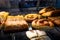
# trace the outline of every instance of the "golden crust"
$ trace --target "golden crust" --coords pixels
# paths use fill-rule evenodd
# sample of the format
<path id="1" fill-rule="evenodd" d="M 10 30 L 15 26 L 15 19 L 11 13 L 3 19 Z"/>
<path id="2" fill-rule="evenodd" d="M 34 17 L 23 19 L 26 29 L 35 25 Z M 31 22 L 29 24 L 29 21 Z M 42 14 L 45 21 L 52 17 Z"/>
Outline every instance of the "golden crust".
<path id="1" fill-rule="evenodd" d="M 48 17 L 48 20 L 52 20 L 50 21 L 54 22 L 55 25 L 60 26 L 60 17 Z"/>
<path id="2" fill-rule="evenodd" d="M 6 20 L 9 13 L 4 11 L 0 12 L 0 29 L 4 24 L 4 23 Z"/>
<path id="3" fill-rule="evenodd" d="M 53 22 L 57 25 L 60 26 L 60 19 L 57 19 Z"/>
<path id="4" fill-rule="evenodd" d="M 40 19 L 41 17 L 41 15 L 35 14 L 29 14 L 25 15 L 25 20 L 29 22 L 31 22 L 36 19 Z"/>
<path id="5" fill-rule="evenodd" d="M 47 28 L 48 27 L 53 28 L 54 24 L 52 22 L 45 19 L 37 19 L 39 20 L 35 20 L 32 22 L 32 26 L 34 29 L 38 29 Z"/>
<path id="6" fill-rule="evenodd" d="M 51 15 L 53 11 L 48 11 L 50 12 L 43 13 L 42 16 L 48 17 L 51 16 Z"/>
<path id="7" fill-rule="evenodd" d="M 38 12 L 40 13 L 38 14 L 42 14 L 45 13 L 46 8 L 44 8 Z"/>
<path id="8" fill-rule="evenodd" d="M 60 10 L 53 10 L 55 11 L 50 11 L 42 14 L 40 15 L 45 16 L 50 17 L 48 16 L 52 17 L 56 17 L 60 16 Z"/>
<path id="9" fill-rule="evenodd" d="M 39 11 L 39 14 L 42 14 L 50 11 L 57 10 L 53 7 L 46 7 L 42 9 Z"/>
<path id="10" fill-rule="evenodd" d="M 16 16 L 8 16 L 8 17 L 5 23 L 5 30 L 21 30 L 29 28 L 28 27 L 28 23 L 24 20 L 20 19 L 19 15 L 18 17 Z"/>
<path id="11" fill-rule="evenodd" d="M 14 17 L 19 18 L 22 20 L 24 20 L 24 16 L 22 15 L 18 15 Z"/>

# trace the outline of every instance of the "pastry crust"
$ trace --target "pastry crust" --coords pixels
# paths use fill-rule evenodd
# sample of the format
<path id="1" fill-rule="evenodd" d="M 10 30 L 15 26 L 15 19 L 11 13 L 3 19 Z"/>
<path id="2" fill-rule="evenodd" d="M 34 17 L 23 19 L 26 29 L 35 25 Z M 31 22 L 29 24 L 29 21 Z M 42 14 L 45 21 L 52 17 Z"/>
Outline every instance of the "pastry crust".
<path id="1" fill-rule="evenodd" d="M 56 11 L 51 11 L 41 14 L 42 16 L 47 17 L 56 17 L 60 16 L 60 10 L 54 10 Z"/>
<path id="2" fill-rule="evenodd" d="M 18 16 L 14 16 L 19 19 L 20 18 L 22 20 L 24 20 L 24 16 L 22 15 L 16 15 Z"/>
<path id="3" fill-rule="evenodd" d="M 29 22 L 31 22 L 36 19 L 40 19 L 41 17 L 41 15 L 35 14 L 29 14 L 25 15 L 25 20 Z"/>
<path id="4" fill-rule="evenodd" d="M 24 20 L 20 19 L 19 15 L 18 17 L 16 16 L 8 16 L 8 17 L 5 23 L 5 29 L 3 30 L 21 30 L 28 29 L 28 23 Z"/>
<path id="5" fill-rule="evenodd" d="M 50 12 L 43 13 L 42 16 L 47 17 L 51 16 L 53 11 L 48 11 Z"/>
<path id="6" fill-rule="evenodd" d="M 57 19 L 53 22 L 58 26 L 60 26 L 60 19 Z"/>
<path id="7" fill-rule="evenodd" d="M 1 28 L 4 24 L 4 23 L 6 20 L 9 13 L 4 11 L 0 12 L 0 30 Z"/>
<path id="8" fill-rule="evenodd" d="M 44 29 L 50 27 L 48 28 L 53 28 L 54 24 L 52 22 L 45 19 L 37 19 L 39 20 L 34 20 L 32 23 L 32 27 L 35 29 Z"/>
<path id="9" fill-rule="evenodd" d="M 51 20 L 55 25 L 60 26 L 60 17 L 48 17 L 48 20 Z"/>
<path id="10" fill-rule="evenodd" d="M 39 12 L 39 14 L 42 14 L 50 11 L 57 10 L 53 7 L 48 7 L 41 9 Z"/>

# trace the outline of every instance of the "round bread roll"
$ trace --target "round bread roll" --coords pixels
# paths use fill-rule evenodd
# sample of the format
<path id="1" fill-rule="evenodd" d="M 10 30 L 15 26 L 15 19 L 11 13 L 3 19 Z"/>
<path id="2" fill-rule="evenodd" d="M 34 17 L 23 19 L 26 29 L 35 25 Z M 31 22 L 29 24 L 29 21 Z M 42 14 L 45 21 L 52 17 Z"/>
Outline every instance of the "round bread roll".
<path id="1" fill-rule="evenodd" d="M 36 19 L 40 19 L 41 17 L 41 15 L 35 14 L 29 14 L 25 15 L 25 20 L 29 22 L 31 22 Z"/>
<path id="2" fill-rule="evenodd" d="M 44 31 L 36 30 L 30 30 L 32 31 L 28 31 L 27 30 L 26 35 L 30 40 L 41 40 L 45 38 L 46 38 L 46 33 Z"/>
<path id="3" fill-rule="evenodd" d="M 24 20 L 20 19 L 20 17 L 12 16 L 8 16 L 7 21 L 6 19 L 4 30 L 8 31 L 9 30 L 23 30 L 28 29 L 28 23 Z"/>
<path id="4" fill-rule="evenodd" d="M 53 28 L 54 24 L 52 23 L 53 22 L 45 19 L 37 19 L 39 20 L 34 20 L 32 23 L 32 28 L 37 29 L 42 29 Z"/>
<path id="5" fill-rule="evenodd" d="M 39 12 L 39 14 L 41 14 L 51 11 L 55 10 L 55 8 L 53 7 L 48 7 L 41 9 Z"/>
<path id="6" fill-rule="evenodd" d="M 9 13 L 4 11 L 0 12 L 0 30 L 1 28 L 4 24 L 4 23 L 6 20 Z"/>

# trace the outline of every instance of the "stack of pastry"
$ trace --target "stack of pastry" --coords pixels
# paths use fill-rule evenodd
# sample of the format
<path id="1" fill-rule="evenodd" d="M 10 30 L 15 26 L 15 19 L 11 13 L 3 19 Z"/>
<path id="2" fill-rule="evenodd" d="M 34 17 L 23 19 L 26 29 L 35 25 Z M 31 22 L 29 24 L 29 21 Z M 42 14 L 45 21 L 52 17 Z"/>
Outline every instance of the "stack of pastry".
<path id="1" fill-rule="evenodd" d="M 23 30 L 28 29 L 28 25 L 26 21 L 22 19 L 22 16 L 8 16 L 6 22 L 5 21 L 5 26 L 4 30 L 7 30 L 5 31 L 10 30 Z M 20 20 L 20 18 L 21 18 L 21 19 Z"/>
<path id="2" fill-rule="evenodd" d="M 29 22 L 31 22 L 36 19 L 40 19 L 41 17 L 41 15 L 35 14 L 29 14 L 25 15 L 25 20 Z"/>

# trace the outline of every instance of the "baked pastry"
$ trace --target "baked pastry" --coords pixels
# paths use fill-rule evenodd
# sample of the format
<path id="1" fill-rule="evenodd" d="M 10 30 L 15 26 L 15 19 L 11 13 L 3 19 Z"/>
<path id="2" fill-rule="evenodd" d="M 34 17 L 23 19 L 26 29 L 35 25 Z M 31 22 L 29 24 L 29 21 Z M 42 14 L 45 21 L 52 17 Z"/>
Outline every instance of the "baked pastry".
<path id="1" fill-rule="evenodd" d="M 60 26 L 60 17 L 48 17 L 48 20 L 51 20 L 55 25 Z"/>
<path id="2" fill-rule="evenodd" d="M 8 16 L 6 22 L 5 21 L 5 26 L 4 30 L 8 31 L 9 30 L 23 30 L 28 29 L 28 25 L 26 21 L 21 19 L 19 18 L 21 17 L 13 16 Z"/>
<path id="3" fill-rule="evenodd" d="M 56 17 L 60 16 L 60 10 L 56 10 L 51 12 L 51 17 Z"/>
<path id="4" fill-rule="evenodd" d="M 51 16 L 53 11 L 51 11 L 41 14 L 42 16 L 47 17 Z"/>
<path id="5" fill-rule="evenodd" d="M 9 13 L 4 11 L 0 12 L 0 27 L 2 27 L 2 26 L 6 20 Z"/>
<path id="6" fill-rule="evenodd" d="M 60 26 L 60 19 L 57 19 L 53 22 L 58 26 Z"/>
<path id="7" fill-rule="evenodd" d="M 39 12 L 39 14 L 42 14 L 50 11 L 57 10 L 53 7 L 48 7 L 41 9 Z"/>
<path id="8" fill-rule="evenodd" d="M 49 17 L 56 17 L 60 16 L 60 10 L 54 10 L 56 11 L 51 11 L 41 14 L 42 16 Z"/>
<path id="9" fill-rule="evenodd" d="M 27 30 L 26 35 L 30 40 L 43 40 L 41 39 L 45 40 L 46 38 L 46 33 L 44 31 L 36 30 L 30 30 L 32 31 L 28 31 Z"/>
<path id="10" fill-rule="evenodd" d="M 37 29 L 44 29 L 51 28 L 49 29 L 53 28 L 54 24 L 52 23 L 53 22 L 46 19 L 37 19 L 39 20 L 34 20 L 32 23 L 32 28 Z"/>
<path id="11" fill-rule="evenodd" d="M 36 19 L 40 19 L 41 17 L 41 15 L 35 14 L 29 14 L 25 15 L 25 20 L 29 22 L 31 22 Z"/>

